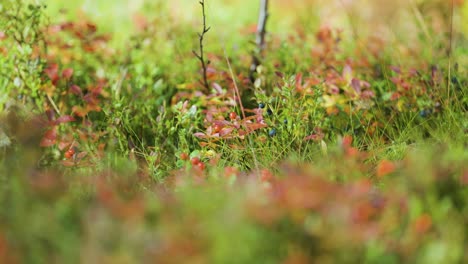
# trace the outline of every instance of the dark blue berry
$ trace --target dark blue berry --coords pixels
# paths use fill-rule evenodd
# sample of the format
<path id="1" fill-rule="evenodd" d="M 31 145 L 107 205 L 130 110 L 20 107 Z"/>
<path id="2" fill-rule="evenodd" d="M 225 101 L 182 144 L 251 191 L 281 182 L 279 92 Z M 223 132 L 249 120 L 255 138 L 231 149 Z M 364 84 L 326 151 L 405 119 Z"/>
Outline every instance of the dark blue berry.
<path id="1" fill-rule="evenodd" d="M 419 115 L 424 118 L 430 115 L 432 111 L 429 109 L 424 109 L 420 111 Z"/>
<path id="2" fill-rule="evenodd" d="M 271 137 L 275 136 L 277 131 L 275 130 L 277 129 L 273 128 L 269 131 L 269 136 Z"/>
<path id="3" fill-rule="evenodd" d="M 273 113 L 274 112 L 270 109 L 269 110 L 268 108 L 267 113 L 270 117 Z"/>
<path id="4" fill-rule="evenodd" d="M 266 106 L 265 105 L 264 103 L 259 103 L 258 107 L 262 109 Z"/>
<path id="5" fill-rule="evenodd" d="M 285 125 L 289 122 L 288 121 L 287 119 L 284 119 L 283 122 Z"/>

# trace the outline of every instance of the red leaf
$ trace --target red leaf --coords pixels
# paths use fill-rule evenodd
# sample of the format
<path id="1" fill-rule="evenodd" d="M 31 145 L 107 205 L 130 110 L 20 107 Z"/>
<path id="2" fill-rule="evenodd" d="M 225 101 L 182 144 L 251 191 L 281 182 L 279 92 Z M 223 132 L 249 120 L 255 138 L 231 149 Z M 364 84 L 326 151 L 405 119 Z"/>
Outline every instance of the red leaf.
<path id="1" fill-rule="evenodd" d="M 53 128 L 47 131 L 44 135 L 40 143 L 40 146 L 43 147 L 47 147 L 51 146 L 55 144 L 57 139 L 57 134 L 56 127 L 53 127 Z"/>
<path id="2" fill-rule="evenodd" d="M 63 70 L 62 73 L 62 77 L 68 80 L 72 77 L 74 71 L 72 70 L 74 69 L 68 68 L 67 68 Z"/>
<path id="3" fill-rule="evenodd" d="M 382 160 L 378 165 L 376 171 L 377 169 L 376 174 L 379 178 L 389 174 L 395 171 L 396 167 L 394 163 L 390 161 L 386 160 Z"/>
<path id="4" fill-rule="evenodd" d="M 322 139 L 323 137 L 323 135 L 315 134 L 316 133 L 312 134 L 304 138 L 304 141 L 312 140 L 314 141 L 318 141 Z"/>
<path id="5" fill-rule="evenodd" d="M 52 122 L 55 118 L 55 112 L 51 109 L 47 109 L 45 112 L 45 113 L 47 117 L 49 122 Z"/>
<path id="6" fill-rule="evenodd" d="M 373 91 L 369 90 L 364 90 L 366 91 L 362 92 L 361 97 L 364 99 L 369 99 L 375 97 L 375 95 Z"/>
<path id="7" fill-rule="evenodd" d="M 71 122 L 75 121 L 74 117 L 73 117 L 69 115 L 65 115 L 60 117 L 56 120 L 55 119 L 55 124 L 58 124 Z"/>
<path id="8" fill-rule="evenodd" d="M 295 78 L 295 81 L 296 91 L 300 91 L 303 90 L 302 83 L 302 73 L 298 73 Z"/>
<path id="9" fill-rule="evenodd" d="M 59 78 L 58 73 L 58 64 L 54 63 L 49 65 L 48 66 L 44 71 L 50 79 L 54 85 L 56 84 Z"/>
<path id="10" fill-rule="evenodd" d="M 216 91 L 218 94 L 223 94 L 223 90 L 222 88 L 218 83 L 214 82 L 213 81 L 212 86 Z"/>
<path id="11" fill-rule="evenodd" d="M 342 146 L 345 150 L 346 149 L 350 148 L 353 140 L 352 136 L 348 135 L 344 135 L 346 136 L 343 136 L 342 142 Z"/>
<path id="12" fill-rule="evenodd" d="M 196 137 L 201 138 L 207 138 L 207 135 L 201 132 L 199 132 L 192 134 Z"/>
<path id="13" fill-rule="evenodd" d="M 355 91 L 356 93 L 360 94 L 361 92 L 361 84 L 359 80 L 355 78 L 352 78 L 351 82 L 351 86 Z"/>
<path id="14" fill-rule="evenodd" d="M 305 141 L 309 140 L 318 141 L 322 140 L 324 138 L 324 134 L 321 128 L 317 127 L 314 129 L 314 133 L 313 133 L 310 135 L 305 137 L 304 140 Z"/>
<path id="15" fill-rule="evenodd" d="M 222 129 L 219 133 L 220 136 L 222 137 L 227 135 L 231 133 L 234 129 L 235 128 L 230 127 L 226 127 Z"/>
<path id="16" fill-rule="evenodd" d="M 58 144 L 58 149 L 62 151 L 63 150 L 71 145 L 73 143 L 66 141 L 60 141 Z"/>
<path id="17" fill-rule="evenodd" d="M 390 69 L 394 72 L 398 74 L 401 74 L 401 69 L 399 67 L 395 66 L 390 66 Z"/>
<path id="18" fill-rule="evenodd" d="M 395 100 L 399 99 L 401 97 L 400 93 L 396 92 L 395 92 L 393 93 L 392 94 L 390 100 L 394 101 Z"/>
<path id="19" fill-rule="evenodd" d="M 73 94 L 81 96 L 83 95 L 83 93 L 81 89 L 78 85 L 74 85 L 74 84 L 70 86 L 69 91 Z"/>

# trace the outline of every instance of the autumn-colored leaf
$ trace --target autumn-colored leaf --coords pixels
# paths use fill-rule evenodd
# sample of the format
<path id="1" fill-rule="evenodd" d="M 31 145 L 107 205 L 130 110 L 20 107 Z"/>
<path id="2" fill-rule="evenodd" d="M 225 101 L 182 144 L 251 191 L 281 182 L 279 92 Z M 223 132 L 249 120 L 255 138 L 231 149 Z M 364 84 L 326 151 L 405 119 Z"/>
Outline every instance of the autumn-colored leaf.
<path id="1" fill-rule="evenodd" d="M 75 121 L 75 118 L 73 116 L 67 115 L 63 115 L 65 116 L 60 116 L 60 117 L 56 119 L 54 123 L 57 125 L 62 123 L 66 123 Z"/>
<path id="2" fill-rule="evenodd" d="M 45 112 L 45 113 L 47 117 L 49 122 L 53 122 L 55 119 L 55 113 L 53 109 L 47 109 Z"/>
<path id="3" fill-rule="evenodd" d="M 316 128 L 314 132 L 310 135 L 305 137 L 304 140 L 305 141 L 311 140 L 316 141 L 321 141 L 324 137 L 325 136 L 321 128 Z"/>
<path id="4" fill-rule="evenodd" d="M 431 216 L 427 214 L 424 214 L 420 216 L 413 222 L 413 229 L 416 233 L 421 234 L 423 234 L 427 232 L 432 226 L 432 220 Z"/>
<path id="5" fill-rule="evenodd" d="M 248 34 L 253 34 L 257 32 L 257 24 L 250 24 L 240 29 L 241 34 L 247 35 Z"/>
<path id="6" fill-rule="evenodd" d="M 360 94 L 361 92 L 361 84 L 359 80 L 355 78 L 352 78 L 351 82 L 351 86 L 354 90 L 356 94 Z"/>
<path id="7" fill-rule="evenodd" d="M 219 83 L 213 82 L 211 85 L 214 90 L 215 88 L 215 90 L 219 95 L 224 93 L 222 88 L 221 85 L 217 84 Z"/>
<path id="8" fill-rule="evenodd" d="M 295 80 L 295 85 L 296 91 L 300 92 L 301 91 L 303 90 L 302 83 L 302 74 L 301 72 L 297 74 L 296 73 Z"/>
<path id="9" fill-rule="evenodd" d="M 253 131 L 263 128 L 265 128 L 269 125 L 262 123 L 247 123 L 245 124 L 244 124 L 248 129 L 250 132 Z"/>
<path id="10" fill-rule="evenodd" d="M 344 137 L 343 135 L 341 146 L 342 144 L 342 147 L 346 149 L 347 148 L 351 147 L 351 145 L 353 141 L 353 137 L 349 135 L 345 135 Z"/>
<path id="11" fill-rule="evenodd" d="M 47 131 L 44 135 L 40 143 L 40 146 L 43 147 L 47 147 L 51 146 L 55 144 L 57 139 L 57 131 L 56 127 L 53 127 L 53 128 Z"/>
<path id="12" fill-rule="evenodd" d="M 376 210 L 370 203 L 366 202 L 359 202 L 353 209 L 352 216 L 352 220 L 356 223 L 364 223 L 370 220 L 370 219 L 376 212 Z"/>
<path id="13" fill-rule="evenodd" d="M 147 29 L 149 24 L 147 19 L 143 14 L 137 13 L 132 16 L 133 23 L 137 30 L 139 31 L 143 31 Z"/>
<path id="14" fill-rule="evenodd" d="M 351 67 L 348 64 L 344 66 L 342 76 L 346 81 L 346 83 L 350 84 L 353 78 L 353 72 Z"/>
<path id="15" fill-rule="evenodd" d="M 78 85 L 72 84 L 74 85 L 71 85 L 69 89 L 70 93 L 81 96 L 83 95 L 83 93 L 81 89 Z"/>
<path id="16" fill-rule="evenodd" d="M 465 169 L 462 174 L 461 179 L 461 184 L 465 186 L 468 186 L 468 169 Z"/>
<path id="17" fill-rule="evenodd" d="M 231 134 L 234 129 L 233 127 L 225 127 L 224 129 L 223 127 L 219 133 L 219 136 L 223 137 L 228 135 Z"/>
<path id="18" fill-rule="evenodd" d="M 81 117 L 85 117 L 89 112 L 90 111 L 86 108 L 88 107 L 74 106 L 72 107 L 72 111 L 76 116 Z"/>
<path id="19" fill-rule="evenodd" d="M 204 133 L 201 132 L 197 132 L 193 134 L 195 137 L 202 138 L 207 138 L 207 135 Z"/>
<path id="20" fill-rule="evenodd" d="M 381 178 L 382 177 L 387 175 L 395 171 L 396 167 L 394 163 L 390 161 L 383 159 L 385 160 L 380 161 L 378 165 L 377 166 L 376 173 L 377 177 Z"/>
<path id="21" fill-rule="evenodd" d="M 58 64 L 54 63 L 49 65 L 48 66 L 44 71 L 49 78 L 55 86 L 59 79 L 58 72 Z"/>
<path id="22" fill-rule="evenodd" d="M 97 30 L 97 26 L 95 24 L 87 22 L 86 25 L 86 27 L 88 31 L 88 33 L 92 33 L 91 34 L 96 32 Z"/>
<path id="23" fill-rule="evenodd" d="M 73 69 L 69 68 L 67 68 L 63 70 L 62 73 L 62 77 L 67 80 L 69 80 L 73 75 L 73 71 L 74 73 Z"/>
<path id="24" fill-rule="evenodd" d="M 359 151 L 358 149 L 353 147 L 350 147 L 346 149 L 346 156 L 355 158 L 356 157 L 358 156 L 360 152 Z"/>

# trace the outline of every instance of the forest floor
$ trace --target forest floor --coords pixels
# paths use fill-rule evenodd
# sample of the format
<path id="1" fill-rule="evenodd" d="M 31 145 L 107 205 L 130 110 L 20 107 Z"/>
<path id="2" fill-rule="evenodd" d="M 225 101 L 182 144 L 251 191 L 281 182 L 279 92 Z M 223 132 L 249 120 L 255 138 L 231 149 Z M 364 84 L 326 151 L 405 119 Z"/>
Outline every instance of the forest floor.
<path id="1" fill-rule="evenodd" d="M 199 1 L 84 1 L 58 1 L 2 0 L 0 6 L 0 263 L 468 263 L 468 88 L 468 2 L 461 0 L 383 1 L 270 1 L 264 49 L 255 44 L 259 1 L 205 1 L 205 31 Z M 258 67 L 251 73 L 252 58 L 258 59 Z"/>

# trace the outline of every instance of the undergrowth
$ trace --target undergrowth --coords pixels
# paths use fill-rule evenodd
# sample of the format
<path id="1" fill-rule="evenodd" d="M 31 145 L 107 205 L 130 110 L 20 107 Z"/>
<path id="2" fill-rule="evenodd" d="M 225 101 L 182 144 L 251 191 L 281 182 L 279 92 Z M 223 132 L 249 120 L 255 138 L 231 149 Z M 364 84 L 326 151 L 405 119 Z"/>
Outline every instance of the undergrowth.
<path id="1" fill-rule="evenodd" d="M 185 5 L 198 11 L 198 3 L 157 1 L 147 2 L 125 22 L 73 10 L 59 11 L 59 1 L 21 1 L 0 0 L 0 204 L 0 259 L 8 263 L 140 263 L 144 262 L 173 263 L 459 263 L 468 262 L 468 217 L 467 92 L 467 36 L 460 25 L 468 19 L 466 1 L 453 1 L 454 6 L 438 0 L 393 4 L 382 14 L 371 3 L 360 7 L 341 1 L 343 16 L 325 16 L 335 5 L 299 1 L 313 13 L 282 0 L 273 4 L 260 64 L 250 73 L 251 55 L 258 48 L 253 44 L 255 24 L 254 3 L 214 3 L 203 1 L 203 19 L 186 17 Z M 384 28 L 380 22 L 405 17 L 407 24 Z M 361 16 L 370 10 L 381 15 L 373 24 Z M 111 31 L 110 23 L 123 26 Z M 332 26 L 335 18 L 343 27 Z M 237 18 L 227 24 L 226 17 Z M 211 28 L 207 34 L 206 17 Z"/>

